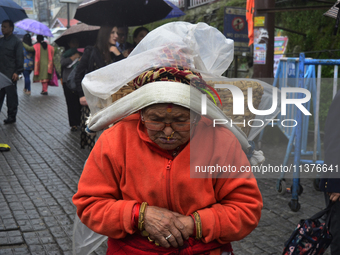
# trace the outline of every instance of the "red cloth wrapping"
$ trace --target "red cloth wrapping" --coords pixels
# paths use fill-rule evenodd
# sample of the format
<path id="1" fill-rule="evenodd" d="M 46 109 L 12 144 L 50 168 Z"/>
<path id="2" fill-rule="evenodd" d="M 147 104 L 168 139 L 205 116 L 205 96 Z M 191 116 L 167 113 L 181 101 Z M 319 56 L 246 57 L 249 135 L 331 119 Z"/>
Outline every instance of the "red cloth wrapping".
<path id="1" fill-rule="evenodd" d="M 195 255 L 193 254 L 209 255 L 211 251 L 215 250 L 219 248 L 223 251 L 230 252 L 232 254 L 232 248 L 230 243 L 223 245 L 215 241 L 208 243 L 204 243 L 191 237 L 190 237 L 188 241 L 185 241 L 183 246 L 179 248 L 175 248 L 173 247 L 167 248 L 156 246 L 153 242 L 149 242 L 147 238 L 143 237 L 138 234 L 129 235 L 122 239 L 118 239 L 108 238 L 108 247 L 106 255 L 124 255 L 128 254 L 141 255 L 149 255 L 156 254 L 173 255 L 177 254 L 180 255 Z"/>
<path id="2" fill-rule="evenodd" d="M 249 47 L 254 41 L 254 26 L 253 22 L 254 14 L 255 0 L 247 0 L 246 11 L 246 19 L 248 23 L 248 29 Z"/>
<path id="3" fill-rule="evenodd" d="M 138 229 L 138 225 L 139 213 L 141 204 L 140 203 L 136 203 L 138 204 L 135 204 L 132 210 L 132 214 L 131 225 L 134 227 L 132 228 Z"/>

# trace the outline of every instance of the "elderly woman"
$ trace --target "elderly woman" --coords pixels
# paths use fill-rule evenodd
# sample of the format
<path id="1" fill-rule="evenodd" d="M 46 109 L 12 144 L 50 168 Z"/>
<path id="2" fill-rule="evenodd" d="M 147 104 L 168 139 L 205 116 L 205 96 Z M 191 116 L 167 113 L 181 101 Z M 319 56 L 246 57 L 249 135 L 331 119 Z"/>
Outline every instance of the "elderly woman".
<path id="1" fill-rule="evenodd" d="M 207 179 L 205 173 L 199 178 L 191 178 L 190 167 L 206 164 L 224 166 L 231 165 L 239 169 L 243 166 L 249 166 L 249 162 L 238 141 L 231 131 L 223 127 L 212 127 L 212 121 L 190 110 L 190 92 L 183 90 L 183 97 L 188 99 L 182 104 L 173 103 L 171 99 L 165 100 L 161 103 L 147 105 L 137 113 L 128 116 L 107 130 L 100 136 L 87 161 L 79 182 L 78 191 L 73 197 L 73 201 L 77 208 L 77 213 L 82 222 L 95 232 L 108 236 L 108 254 L 223 254 L 232 254 L 230 242 L 242 239 L 256 227 L 261 216 L 262 200 L 256 181 L 251 173 L 227 173 L 219 175 L 211 175 Z M 154 88 L 166 88 L 170 91 L 188 87 L 193 78 L 200 79 L 200 74 L 174 67 L 168 67 L 144 72 L 133 81 L 138 90 L 131 94 L 143 89 L 156 99 L 159 95 Z M 195 153 L 201 150 L 202 155 Z"/>

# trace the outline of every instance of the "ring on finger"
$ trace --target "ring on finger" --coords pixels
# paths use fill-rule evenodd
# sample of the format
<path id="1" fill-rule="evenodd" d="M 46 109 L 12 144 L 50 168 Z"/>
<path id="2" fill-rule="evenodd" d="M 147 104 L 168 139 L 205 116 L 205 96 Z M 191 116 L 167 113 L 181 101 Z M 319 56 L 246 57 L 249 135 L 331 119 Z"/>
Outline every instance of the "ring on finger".
<path id="1" fill-rule="evenodd" d="M 164 238 L 167 240 L 173 235 L 171 234 L 166 237 Z"/>
<path id="2" fill-rule="evenodd" d="M 149 242 L 154 242 L 154 240 L 152 240 L 148 235 L 147 239 L 148 237 Z"/>

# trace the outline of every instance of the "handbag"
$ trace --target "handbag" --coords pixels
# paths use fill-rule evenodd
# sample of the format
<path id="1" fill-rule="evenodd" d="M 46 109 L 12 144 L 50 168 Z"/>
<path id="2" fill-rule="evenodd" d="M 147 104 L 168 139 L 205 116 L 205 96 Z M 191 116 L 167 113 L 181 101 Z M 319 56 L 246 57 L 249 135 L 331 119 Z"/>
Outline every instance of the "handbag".
<path id="1" fill-rule="evenodd" d="M 330 202 L 328 206 L 323 210 L 317 213 L 310 218 L 306 220 L 301 220 L 286 243 L 283 251 L 283 255 L 320 255 L 324 253 L 330 244 L 332 240 L 332 236 L 329 231 L 331 208 L 334 203 Z M 318 220 L 327 213 L 326 222 L 322 223 Z"/>
<path id="2" fill-rule="evenodd" d="M 59 86 L 58 81 L 57 72 L 56 74 L 56 69 L 54 68 L 53 67 L 53 71 L 51 79 L 48 81 L 48 85 L 53 86 Z"/>

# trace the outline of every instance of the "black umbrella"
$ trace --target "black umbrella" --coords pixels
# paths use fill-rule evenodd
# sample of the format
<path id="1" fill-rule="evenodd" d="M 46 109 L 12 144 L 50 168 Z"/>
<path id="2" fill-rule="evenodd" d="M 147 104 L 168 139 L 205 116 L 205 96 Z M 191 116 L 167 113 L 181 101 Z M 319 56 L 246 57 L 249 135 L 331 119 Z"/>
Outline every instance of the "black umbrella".
<path id="1" fill-rule="evenodd" d="M 97 37 L 98 32 L 100 28 L 99 26 L 92 26 L 82 23 L 70 27 L 70 28 L 64 31 L 55 41 L 58 45 L 58 46 L 62 46 L 67 47 L 70 40 L 74 37 L 78 39 L 79 43 L 79 48 L 83 48 L 87 46 L 88 45 L 94 45 Z"/>
<path id="2" fill-rule="evenodd" d="M 3 20 L 7 20 L 8 19 L 14 22 L 16 22 L 23 19 L 28 18 L 28 17 L 24 9 L 19 5 L 13 1 L 11 0 L 1 0 L 0 3 L 0 24 L 1 24 Z"/>
<path id="3" fill-rule="evenodd" d="M 86 0 L 80 4 L 76 11 L 74 18 L 87 24 L 100 26 L 107 25 L 112 25 L 139 26 L 165 18 L 172 9 L 165 1 L 161 0 Z"/>

